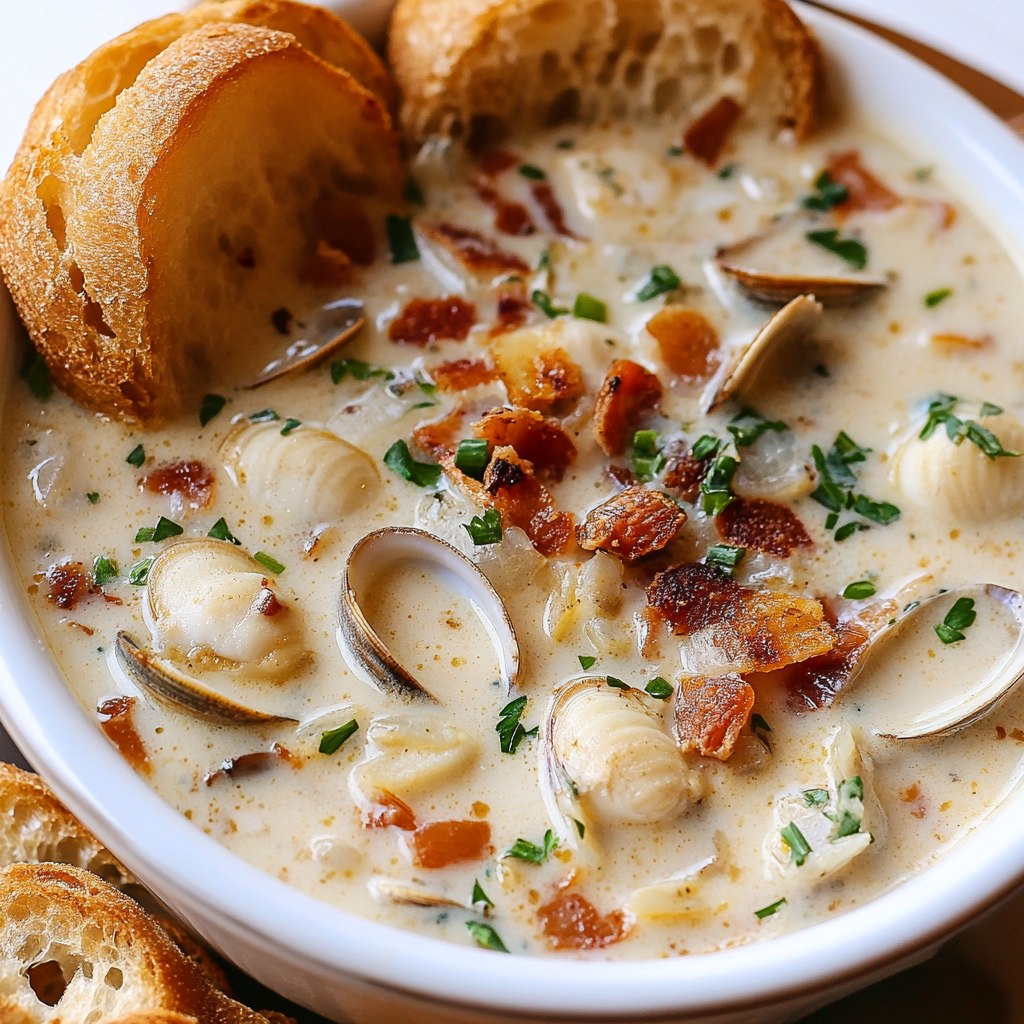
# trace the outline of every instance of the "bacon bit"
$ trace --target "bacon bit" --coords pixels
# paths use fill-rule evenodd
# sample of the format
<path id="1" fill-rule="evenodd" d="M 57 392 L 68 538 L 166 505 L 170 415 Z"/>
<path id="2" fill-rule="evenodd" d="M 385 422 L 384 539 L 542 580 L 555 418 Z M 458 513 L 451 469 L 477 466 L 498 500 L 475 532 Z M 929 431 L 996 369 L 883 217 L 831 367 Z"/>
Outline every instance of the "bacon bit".
<path id="1" fill-rule="evenodd" d="M 139 487 L 147 491 L 173 497 L 188 503 L 189 507 L 195 509 L 205 508 L 210 502 L 215 482 L 215 473 L 198 460 L 176 462 L 155 468 L 142 478 Z"/>
<path id="2" fill-rule="evenodd" d="M 738 103 L 730 97 L 726 96 L 721 98 L 688 127 L 683 137 L 684 147 L 698 160 L 710 167 L 715 165 L 742 110 Z"/>
<path id="3" fill-rule="evenodd" d="M 204 782 L 209 788 L 218 778 L 225 777 L 236 779 L 263 773 L 270 770 L 280 762 L 293 763 L 292 756 L 288 750 L 275 742 L 269 751 L 256 751 L 225 759 L 218 767 L 204 776 Z"/>
<path id="4" fill-rule="evenodd" d="M 498 374 L 505 385 L 511 404 L 546 414 L 566 414 L 584 392 L 582 372 L 563 348 L 551 345 L 542 332 L 528 329 L 497 338 L 492 348 L 492 354 Z"/>
<path id="5" fill-rule="evenodd" d="M 517 155 L 506 150 L 494 149 L 489 149 L 480 154 L 477 159 L 482 172 L 489 177 L 494 177 L 515 166 L 520 162 Z"/>
<path id="6" fill-rule="evenodd" d="M 491 499 L 490 503 L 499 511 L 503 522 L 519 527 L 526 532 L 536 550 L 545 556 L 565 552 L 573 541 L 573 517 L 571 513 L 559 512 L 550 493 L 534 476 L 532 464 L 520 458 L 511 446 L 495 448 L 484 476 L 483 490 Z"/>
<path id="7" fill-rule="evenodd" d="M 414 813 L 411 808 L 395 795 L 385 790 L 380 790 L 375 793 L 375 804 L 372 809 L 364 813 L 363 826 L 369 828 L 395 827 L 403 831 L 415 831 L 417 827 Z"/>
<path id="8" fill-rule="evenodd" d="M 695 752 L 724 762 L 732 755 L 741 730 L 748 720 L 755 700 L 754 688 L 739 675 L 728 674 L 716 677 L 697 677 L 680 681 L 674 708 L 674 722 L 678 744 L 684 753 Z"/>
<path id="9" fill-rule="evenodd" d="M 475 183 L 475 190 L 479 198 L 495 211 L 495 228 L 500 232 L 514 236 L 527 236 L 536 232 L 536 227 L 528 210 L 523 204 L 504 199 L 499 192 L 483 176 Z"/>
<path id="10" fill-rule="evenodd" d="M 281 603 L 276 594 L 269 588 L 268 581 L 264 579 L 263 584 L 263 588 L 257 596 L 253 608 L 258 614 L 269 617 L 273 617 L 283 610 L 287 610 L 285 605 Z"/>
<path id="11" fill-rule="evenodd" d="M 720 362 L 719 337 L 713 325 L 697 310 L 678 305 L 670 305 L 655 314 L 645 327 L 658 344 L 662 358 L 672 372 L 689 383 L 700 384 L 706 383 L 712 377 Z"/>
<path id="12" fill-rule="evenodd" d="M 426 869 L 440 869 L 456 863 L 483 859 L 492 851 L 490 825 L 485 821 L 453 820 L 431 822 L 417 828 L 410 838 L 414 866 Z"/>
<path id="13" fill-rule="evenodd" d="M 530 272 L 530 266 L 519 256 L 501 249 L 494 241 L 475 231 L 457 227 L 448 223 L 434 225 L 421 225 L 421 230 L 446 249 L 468 269 L 477 272 L 525 274 Z"/>
<path id="14" fill-rule="evenodd" d="M 301 282 L 314 287 L 325 288 L 338 287 L 351 283 L 353 278 L 352 269 L 352 261 L 347 254 L 321 238 L 317 243 L 315 250 L 306 257 L 299 272 Z"/>
<path id="15" fill-rule="evenodd" d="M 538 908 L 536 914 L 550 947 L 557 950 L 566 949 L 581 950 L 602 948 L 622 940 L 632 928 L 633 921 L 621 911 L 614 911 L 607 915 L 601 915 L 589 901 L 579 894 L 563 889 L 548 903 Z"/>
<path id="16" fill-rule="evenodd" d="M 87 571 L 81 562 L 72 563 L 68 562 L 52 565 L 47 572 L 46 579 L 48 586 L 47 599 L 59 608 L 66 610 L 73 610 L 81 600 L 91 594 L 100 593 L 100 590 L 90 583 Z"/>
<path id="17" fill-rule="evenodd" d="M 813 542 L 799 519 L 792 510 L 781 504 L 763 499 L 736 497 L 715 519 L 718 535 L 731 544 L 786 558 L 790 557 L 793 549 L 812 546 Z"/>
<path id="18" fill-rule="evenodd" d="M 71 620 L 67 621 L 67 626 L 80 630 L 88 636 L 93 636 L 95 633 L 95 629 L 84 624 Z"/>
<path id="19" fill-rule="evenodd" d="M 497 447 L 511 446 L 519 457 L 531 463 L 538 476 L 561 480 L 566 469 L 575 461 L 577 453 L 574 443 L 559 424 L 546 420 L 538 413 L 528 409 L 515 409 L 502 408 L 489 411 L 471 427 L 475 437 L 487 439 L 491 451 Z"/>
<path id="20" fill-rule="evenodd" d="M 832 651 L 836 638 L 819 601 L 788 597 L 768 591 L 742 587 L 732 578 L 711 567 L 697 563 L 684 563 L 659 573 L 647 590 L 648 603 L 672 626 L 676 635 L 704 634 L 699 641 L 699 648 L 713 648 L 729 659 L 730 667 L 737 672 L 768 672 Z"/>
<path id="21" fill-rule="evenodd" d="M 120 606 L 124 603 L 122 599 L 114 595 L 110 595 L 103 593 L 102 595 L 105 602 L 115 605 Z"/>
<path id="22" fill-rule="evenodd" d="M 441 419 L 419 424 L 413 431 L 413 438 L 416 444 L 425 452 L 429 452 L 437 458 L 444 452 L 454 451 L 456 445 L 455 438 L 462 428 L 462 420 L 464 412 L 461 408 L 457 408 Z"/>
<path id="23" fill-rule="evenodd" d="M 628 467 L 616 465 L 606 465 L 603 471 L 605 476 L 621 490 L 638 485 L 640 482 L 633 471 Z"/>
<path id="24" fill-rule="evenodd" d="M 449 339 L 459 341 L 465 340 L 476 321 L 476 307 L 456 295 L 437 299 L 414 298 L 406 304 L 400 316 L 389 324 L 388 335 L 391 341 L 425 347 L 436 341 Z"/>
<path id="25" fill-rule="evenodd" d="M 448 393 L 457 392 L 495 381 L 498 375 L 493 367 L 485 360 L 458 359 L 429 368 L 428 372 L 440 391 Z"/>
<path id="26" fill-rule="evenodd" d="M 795 710 L 816 710 L 830 705 L 851 674 L 861 653 L 872 633 L 858 620 L 831 623 L 837 641 L 831 651 L 788 667 L 776 675 L 766 676 L 766 680 L 781 678 L 788 692 L 788 705 Z"/>
<path id="27" fill-rule="evenodd" d="M 531 305 L 526 293 L 526 284 L 521 281 L 506 281 L 499 288 L 496 305 L 497 322 L 493 325 L 489 333 L 490 338 L 516 330 L 524 325 L 527 321 Z"/>
<path id="28" fill-rule="evenodd" d="M 996 736 L 997 740 L 1001 741 L 1005 739 L 1007 734 L 1005 728 L 997 725 L 995 728 Z"/>
<path id="29" fill-rule="evenodd" d="M 855 212 L 862 211 L 885 212 L 898 206 L 904 201 L 861 163 L 860 154 L 855 150 L 831 156 L 827 166 L 828 172 L 834 181 L 847 188 L 848 198 L 833 209 L 834 214 L 841 220 Z"/>
<path id="30" fill-rule="evenodd" d="M 318 235 L 331 249 L 339 251 L 352 261 L 362 266 L 369 266 L 375 258 L 376 248 L 374 228 L 361 203 L 354 199 L 337 195 L 321 197 L 314 205 L 313 219 Z"/>
<path id="31" fill-rule="evenodd" d="M 122 756 L 132 768 L 148 775 L 151 771 L 149 756 L 133 721 L 133 715 L 137 701 L 135 697 L 119 696 L 102 701 L 97 708 L 97 715 L 101 728 Z"/>
<path id="32" fill-rule="evenodd" d="M 931 343 L 945 348 L 950 351 L 961 350 L 981 350 L 989 347 L 992 343 L 992 336 L 984 336 L 980 338 L 971 338 L 964 336 L 950 333 L 932 334 L 930 339 Z"/>
<path id="33" fill-rule="evenodd" d="M 552 229 L 560 236 L 580 241 L 586 240 L 575 234 L 567 224 L 565 218 L 565 213 L 550 184 L 545 181 L 536 181 L 531 184 L 530 189 L 532 196 L 539 206 Z"/>
<path id="34" fill-rule="evenodd" d="M 657 377 L 638 364 L 629 360 L 618 360 L 611 367 L 598 394 L 593 423 L 598 442 L 607 455 L 612 456 L 623 454 L 646 413 L 658 408 L 663 389 Z"/>
<path id="35" fill-rule="evenodd" d="M 711 459 L 697 460 L 688 453 L 688 446 L 680 442 L 671 442 L 665 450 L 666 464 L 663 480 L 664 486 L 669 490 L 678 494 L 682 500 L 692 503 L 696 501 L 700 492 L 700 485 L 711 464 Z"/>
<path id="36" fill-rule="evenodd" d="M 618 556 L 626 561 L 633 561 L 664 548 L 676 535 L 686 520 L 686 515 L 674 502 L 659 492 L 640 486 L 635 486 L 623 491 L 589 512 L 584 523 L 576 527 L 576 538 L 579 546 L 587 550 L 602 550 Z"/>
<path id="37" fill-rule="evenodd" d="M 927 814 L 927 806 L 920 788 L 920 783 L 918 782 L 907 789 L 900 792 L 900 797 L 901 801 L 912 805 L 910 812 L 911 816 L 917 819 L 923 819 Z"/>

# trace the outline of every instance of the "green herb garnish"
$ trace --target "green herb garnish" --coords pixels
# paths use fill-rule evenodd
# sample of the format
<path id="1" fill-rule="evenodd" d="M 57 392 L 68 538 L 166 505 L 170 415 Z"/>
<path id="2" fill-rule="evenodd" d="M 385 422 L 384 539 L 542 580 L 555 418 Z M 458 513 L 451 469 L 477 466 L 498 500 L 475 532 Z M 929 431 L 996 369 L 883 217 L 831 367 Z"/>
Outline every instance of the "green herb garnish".
<path id="1" fill-rule="evenodd" d="M 758 713 L 751 714 L 750 722 L 751 730 L 770 752 L 772 749 L 772 744 L 767 735 L 772 732 L 771 728 L 763 716 Z"/>
<path id="2" fill-rule="evenodd" d="M 536 181 L 546 180 L 547 174 L 540 168 L 534 165 L 524 164 L 519 167 L 518 171 L 521 176 L 529 180 Z"/>
<path id="3" fill-rule="evenodd" d="M 703 512 L 712 517 L 717 516 L 733 499 L 731 488 L 731 481 L 738 467 L 738 460 L 728 455 L 721 455 L 715 458 L 701 483 L 702 507 Z"/>
<path id="4" fill-rule="evenodd" d="M 781 421 L 771 421 L 752 408 L 744 407 L 738 414 L 729 421 L 726 429 L 733 435 L 737 448 L 751 445 L 769 431 L 782 432 L 789 430 L 788 425 Z"/>
<path id="5" fill-rule="evenodd" d="M 419 260 L 420 255 L 412 228 L 410 215 L 403 217 L 389 213 L 386 218 L 386 231 L 389 243 L 392 264 L 399 264 Z"/>
<path id="6" fill-rule="evenodd" d="M 606 684 L 610 687 L 626 691 L 632 689 L 629 685 L 616 677 L 610 676 L 606 676 Z"/>
<path id="7" fill-rule="evenodd" d="M 944 644 L 951 644 L 964 640 L 965 636 L 962 631 L 974 624 L 977 614 L 974 609 L 975 599 L 963 597 L 958 599 L 948 611 L 942 623 L 934 627 L 936 633 Z"/>
<path id="8" fill-rule="evenodd" d="M 944 287 L 925 294 L 924 303 L 927 308 L 934 308 L 953 294 L 953 289 L 949 287 Z"/>
<path id="9" fill-rule="evenodd" d="M 465 922 L 467 928 L 479 946 L 492 950 L 505 953 L 510 953 L 492 925 L 482 922 L 469 920 Z"/>
<path id="10" fill-rule="evenodd" d="M 386 380 L 393 380 L 395 375 L 391 370 L 373 365 L 362 360 L 350 358 L 331 363 L 331 374 L 333 383 L 338 385 L 347 375 L 358 381 L 364 381 L 371 378 L 380 377 Z"/>
<path id="11" fill-rule="evenodd" d="M 843 542 L 860 529 L 860 524 L 854 521 L 850 521 L 837 529 L 834 535 L 835 542 Z"/>
<path id="12" fill-rule="evenodd" d="M 559 840 L 555 838 L 552 830 L 548 829 L 545 833 L 541 845 L 538 845 L 519 837 L 504 856 L 524 860 L 536 864 L 544 863 L 559 844 Z"/>
<path id="13" fill-rule="evenodd" d="M 97 586 L 102 586 L 117 578 L 119 574 L 118 566 L 115 560 L 102 555 L 95 558 L 93 566 L 93 571 L 94 581 Z"/>
<path id="14" fill-rule="evenodd" d="M 139 443 L 126 458 L 126 462 L 139 469 L 145 462 L 146 458 L 143 445 Z"/>
<path id="15" fill-rule="evenodd" d="M 782 829 L 780 833 L 782 840 L 790 849 L 794 863 L 799 867 L 805 863 L 807 857 L 812 851 L 807 841 L 795 823 L 791 821 L 788 826 Z"/>
<path id="16" fill-rule="evenodd" d="M 147 581 L 149 572 L 155 558 L 151 556 L 141 560 L 133 565 L 128 575 L 128 580 L 131 585 L 136 586 L 144 586 Z"/>
<path id="17" fill-rule="evenodd" d="M 437 483 L 442 471 L 438 464 L 422 463 L 413 460 L 407 444 L 404 440 L 397 440 L 384 455 L 383 460 L 386 465 L 400 476 L 418 486 L 423 487 L 431 486 Z"/>
<path id="18" fill-rule="evenodd" d="M 645 302 L 663 294 L 681 288 L 681 281 L 677 274 L 668 265 L 657 265 L 652 268 L 649 279 L 637 293 L 636 298 L 641 302 Z"/>
<path id="19" fill-rule="evenodd" d="M 613 179 L 616 172 L 614 168 L 609 166 L 599 169 L 596 173 L 603 183 L 617 196 L 621 196 L 625 190 Z"/>
<path id="20" fill-rule="evenodd" d="M 38 401 L 46 402 L 52 395 L 54 389 L 46 362 L 33 348 L 28 353 L 20 371 L 21 378 L 25 381 L 33 395 Z"/>
<path id="21" fill-rule="evenodd" d="M 632 448 L 632 467 L 635 474 L 643 483 L 654 479 L 664 466 L 666 461 L 662 453 L 657 432 L 652 430 L 641 430 L 634 433 Z"/>
<path id="22" fill-rule="evenodd" d="M 867 262 L 867 251 L 865 246 L 859 241 L 853 238 L 841 238 L 838 229 L 808 232 L 805 236 L 807 240 L 838 256 L 855 269 L 864 269 Z"/>
<path id="23" fill-rule="evenodd" d="M 100 499 L 100 494 L 97 492 L 88 492 L 86 496 L 88 501 L 91 505 L 95 505 L 99 503 Z"/>
<path id="24" fill-rule="evenodd" d="M 877 592 L 874 584 L 869 581 L 858 581 L 847 585 L 843 592 L 843 597 L 852 600 L 862 600 L 872 596 Z"/>
<path id="25" fill-rule="evenodd" d="M 489 445 L 487 439 L 463 439 L 459 441 L 455 459 L 455 467 L 475 480 L 482 480 L 490 457 L 489 452 Z"/>
<path id="26" fill-rule="evenodd" d="M 322 733 L 318 749 L 320 754 L 332 755 L 338 751 L 345 743 L 359 728 L 357 721 L 353 719 L 339 727 Z"/>
<path id="27" fill-rule="evenodd" d="M 674 157 L 681 156 L 684 151 L 681 146 L 673 145 L 668 148 L 666 152 L 668 157 Z"/>
<path id="28" fill-rule="evenodd" d="M 955 396 L 940 392 L 928 405 L 926 422 L 918 438 L 926 441 L 940 425 L 944 425 L 949 439 L 959 446 L 965 439 L 969 440 L 993 460 L 1000 457 L 1020 457 L 1020 453 L 1006 450 L 1002 446 L 997 437 L 989 430 L 973 420 L 963 421 L 954 415 L 954 410 L 960 399 Z M 984 402 L 979 412 L 979 418 L 997 415 L 1002 412 L 1001 408 L 991 403 Z"/>
<path id="29" fill-rule="evenodd" d="M 547 317 L 553 319 L 563 315 L 566 315 L 571 311 L 567 308 L 554 306 L 550 297 L 546 292 L 537 289 L 532 292 L 531 297 L 532 303 L 544 312 Z"/>
<path id="30" fill-rule="evenodd" d="M 693 446 L 691 450 L 691 457 L 699 461 L 703 460 L 716 452 L 720 443 L 719 439 L 713 435 L 709 434 L 707 435 L 702 435 Z"/>
<path id="31" fill-rule="evenodd" d="M 582 669 L 585 671 L 589 670 L 596 662 L 597 658 L 594 656 L 578 656 L 578 660 Z"/>
<path id="32" fill-rule="evenodd" d="M 858 833 L 861 828 L 864 810 L 863 802 L 864 792 L 863 783 L 860 776 L 854 776 L 842 781 L 838 791 L 837 809 L 839 816 L 835 839 Z"/>
<path id="33" fill-rule="evenodd" d="M 211 528 L 206 536 L 216 539 L 230 542 L 238 546 L 242 543 L 231 533 L 226 523 L 225 518 L 221 517 Z"/>
<path id="34" fill-rule="evenodd" d="M 537 268 L 538 271 L 551 271 L 553 268 L 552 262 L 550 257 L 550 253 L 548 249 L 544 249 L 539 256 Z"/>
<path id="35" fill-rule="evenodd" d="M 586 319 L 601 323 L 607 323 L 608 316 L 607 305 L 599 299 L 585 293 L 579 293 L 574 301 L 573 316 L 577 318 Z"/>
<path id="36" fill-rule="evenodd" d="M 755 911 L 755 916 L 760 919 L 764 919 L 773 915 L 779 911 L 783 906 L 787 904 L 787 899 L 784 897 L 765 907 Z"/>
<path id="37" fill-rule="evenodd" d="M 425 197 L 421 187 L 417 180 L 410 175 L 408 175 L 404 192 L 404 197 L 407 203 L 411 205 L 425 205 Z"/>
<path id="38" fill-rule="evenodd" d="M 734 162 L 728 164 L 719 171 L 717 175 L 719 179 L 724 180 L 730 179 L 738 167 L 738 163 Z"/>
<path id="39" fill-rule="evenodd" d="M 865 460 L 871 449 L 857 445 L 849 435 L 841 431 L 826 456 L 817 445 L 812 447 L 812 456 L 818 473 L 818 486 L 810 497 L 835 514 L 848 510 L 881 525 L 888 525 L 900 516 L 899 508 L 888 502 L 877 502 L 863 495 L 855 495 L 853 489 L 857 482 L 857 473 L 850 467 Z M 844 540 L 860 527 L 858 523 L 848 523 L 838 529 L 835 538 L 838 542 Z"/>
<path id="40" fill-rule="evenodd" d="M 572 818 L 577 830 L 580 839 L 583 839 L 585 835 L 585 824 L 578 819 Z"/>
<path id="41" fill-rule="evenodd" d="M 471 900 L 472 905 L 479 903 L 485 904 L 486 906 L 493 907 L 494 903 L 486 894 L 480 885 L 479 881 L 475 879 Z"/>
<path id="42" fill-rule="evenodd" d="M 655 698 L 661 700 L 666 700 L 673 694 L 673 688 L 671 684 L 662 677 L 658 676 L 650 680 L 645 687 L 646 692 Z"/>
<path id="43" fill-rule="evenodd" d="M 500 514 L 495 508 L 485 510 L 483 517 L 473 516 L 469 524 L 464 524 L 475 546 L 480 546 L 500 543 L 503 537 Z"/>
<path id="44" fill-rule="evenodd" d="M 1004 411 L 1003 408 L 987 401 L 982 403 L 979 413 L 979 418 L 985 418 L 989 416 L 999 415 Z"/>
<path id="45" fill-rule="evenodd" d="M 204 396 L 200 410 L 199 415 L 201 426 L 205 427 L 209 422 L 221 412 L 227 403 L 227 399 L 223 396 L 211 393 Z"/>
<path id="46" fill-rule="evenodd" d="M 709 548 L 705 557 L 705 564 L 712 566 L 731 576 L 736 567 L 742 560 L 746 553 L 746 548 L 725 544 L 716 544 Z"/>
<path id="47" fill-rule="evenodd" d="M 803 204 L 805 208 L 821 212 L 827 212 L 848 199 L 849 195 L 847 188 L 834 180 L 828 170 L 823 170 L 814 182 L 815 194 L 804 197 Z"/>
<path id="48" fill-rule="evenodd" d="M 138 530 L 135 537 L 135 543 L 150 542 L 158 543 L 173 536 L 177 536 L 183 534 L 183 528 L 175 522 L 161 515 L 155 527 L 143 527 Z"/>
<path id="49" fill-rule="evenodd" d="M 506 705 L 499 713 L 499 721 L 494 730 L 499 734 L 500 748 L 502 753 L 515 754 L 519 744 L 526 734 L 520 720 L 529 700 L 525 695 L 515 699 Z"/>
<path id="50" fill-rule="evenodd" d="M 252 556 L 254 560 L 261 564 L 275 574 L 279 574 L 285 572 L 285 566 L 279 562 L 270 555 L 262 551 L 258 551 Z"/>
<path id="51" fill-rule="evenodd" d="M 808 807 L 815 807 L 822 806 L 828 803 L 829 795 L 828 789 L 818 788 L 803 791 L 803 795 L 805 803 Z"/>
<path id="52" fill-rule="evenodd" d="M 254 423 L 276 421 L 280 418 L 276 411 L 270 408 L 265 409 L 252 414 L 248 416 L 249 421 Z"/>

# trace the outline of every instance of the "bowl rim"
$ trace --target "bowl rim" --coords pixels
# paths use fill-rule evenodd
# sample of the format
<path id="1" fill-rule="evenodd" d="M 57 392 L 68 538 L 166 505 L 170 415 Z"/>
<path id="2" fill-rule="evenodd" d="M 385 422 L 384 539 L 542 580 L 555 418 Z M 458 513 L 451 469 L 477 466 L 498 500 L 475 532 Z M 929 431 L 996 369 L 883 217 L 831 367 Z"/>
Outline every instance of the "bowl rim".
<path id="1" fill-rule="evenodd" d="M 3 528 L 7 557 L 0 566 L 0 718 L 26 756 L 62 799 L 141 880 L 195 925 L 215 915 L 223 932 L 233 934 L 274 959 L 326 977 L 345 976 L 434 1003 L 494 1010 L 525 1018 L 541 1014 L 637 1019 L 683 1012 L 736 1010 L 799 997 L 878 974 L 896 959 L 921 953 L 1006 896 L 1024 876 L 1024 813 L 1019 767 L 997 812 L 927 868 L 868 903 L 837 918 L 765 941 L 703 955 L 653 960 L 610 961 L 495 954 L 365 919 L 320 901 L 246 863 L 174 811 L 118 755 L 71 692 L 45 643 L 13 566 L 9 537 Z M 905 149 L 942 161 L 943 178 L 996 235 L 1020 268 L 1024 265 L 1024 144 L 996 117 L 941 75 L 874 35 L 834 15 L 799 3 L 799 14 L 817 33 L 828 57 L 830 84 L 873 126 L 897 135 Z M 9 333 L 2 354 L 7 374 L 12 374 L 16 350 L 13 307 L 6 301 Z"/>

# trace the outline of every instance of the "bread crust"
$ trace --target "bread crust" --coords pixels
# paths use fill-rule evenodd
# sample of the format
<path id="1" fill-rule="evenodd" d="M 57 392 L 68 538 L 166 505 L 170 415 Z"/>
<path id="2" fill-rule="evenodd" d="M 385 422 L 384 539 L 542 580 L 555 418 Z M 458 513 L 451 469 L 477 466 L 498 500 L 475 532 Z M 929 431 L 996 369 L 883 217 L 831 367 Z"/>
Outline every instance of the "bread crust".
<path id="1" fill-rule="evenodd" d="M 813 132 L 822 82 L 820 50 L 815 38 L 783 0 L 693 0 L 685 5 L 666 0 L 400 0 L 392 15 L 388 55 L 402 95 L 401 118 L 404 131 L 415 143 L 437 133 L 464 137 L 472 148 L 492 142 L 505 133 L 525 133 L 573 120 L 675 118 L 684 124 L 728 95 L 773 132 L 789 128 L 799 141 Z"/>

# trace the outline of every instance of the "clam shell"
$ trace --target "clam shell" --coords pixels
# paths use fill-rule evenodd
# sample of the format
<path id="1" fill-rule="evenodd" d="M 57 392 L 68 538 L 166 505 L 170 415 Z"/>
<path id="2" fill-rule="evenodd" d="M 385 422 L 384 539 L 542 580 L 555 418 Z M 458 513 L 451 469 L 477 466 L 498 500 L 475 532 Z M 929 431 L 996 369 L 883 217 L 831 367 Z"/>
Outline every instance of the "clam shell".
<path id="1" fill-rule="evenodd" d="M 369 883 L 370 892 L 379 898 L 385 898 L 396 904 L 428 908 L 448 907 L 472 911 L 474 907 L 445 896 L 430 892 L 420 887 L 386 878 L 376 878 Z"/>
<path id="2" fill-rule="evenodd" d="M 743 267 L 728 260 L 720 253 L 715 262 L 718 269 L 736 283 L 745 294 L 754 301 L 772 306 L 782 306 L 802 295 L 812 295 L 826 308 L 855 305 L 874 297 L 888 286 L 885 280 L 825 275 L 774 274 Z"/>
<path id="3" fill-rule="evenodd" d="M 269 363 L 255 379 L 242 387 L 246 390 L 255 390 L 286 375 L 303 372 L 314 367 L 349 341 L 359 331 L 366 321 L 363 304 L 355 299 L 342 299 L 325 305 L 315 318 L 308 337 L 291 342 L 284 356 Z"/>
<path id="4" fill-rule="evenodd" d="M 469 595 L 481 614 L 498 654 L 499 673 L 506 695 L 516 685 L 520 666 L 520 650 L 514 627 L 503 601 L 489 581 L 475 564 L 446 542 L 424 531 L 408 527 L 388 527 L 366 535 L 351 549 L 344 571 L 340 598 L 338 640 L 345 658 L 354 673 L 383 693 L 417 700 L 437 701 L 394 656 L 366 619 L 360 603 L 373 585 L 374 577 L 397 563 L 413 559 L 432 563 L 442 573 L 454 578 Z"/>

